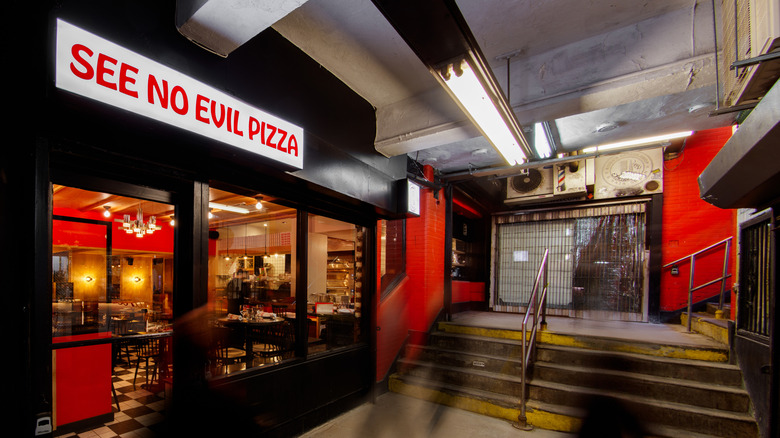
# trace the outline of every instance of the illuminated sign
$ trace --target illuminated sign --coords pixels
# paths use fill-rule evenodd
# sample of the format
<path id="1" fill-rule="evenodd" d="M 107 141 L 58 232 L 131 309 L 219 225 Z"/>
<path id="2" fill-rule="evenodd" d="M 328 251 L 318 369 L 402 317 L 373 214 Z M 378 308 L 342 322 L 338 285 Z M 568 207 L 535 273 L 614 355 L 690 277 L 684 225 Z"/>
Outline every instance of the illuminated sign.
<path id="1" fill-rule="evenodd" d="M 237 99 L 160 64 L 58 19 L 57 24 L 56 69 L 56 87 L 172 125 L 289 165 L 299 169 L 303 169 L 304 135 L 302 128 L 255 108 Z"/>
<path id="2" fill-rule="evenodd" d="M 412 215 L 419 216 L 420 214 L 420 186 L 413 182 L 407 179 L 407 191 L 408 189 L 407 198 L 407 213 Z"/>

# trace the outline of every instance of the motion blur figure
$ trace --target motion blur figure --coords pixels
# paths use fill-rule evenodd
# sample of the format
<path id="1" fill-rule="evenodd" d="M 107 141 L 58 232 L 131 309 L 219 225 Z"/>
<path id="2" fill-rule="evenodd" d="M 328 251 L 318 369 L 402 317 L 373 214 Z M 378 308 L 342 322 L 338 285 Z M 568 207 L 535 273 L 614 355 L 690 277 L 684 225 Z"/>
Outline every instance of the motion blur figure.
<path id="1" fill-rule="evenodd" d="M 164 436 L 225 437 L 234 436 L 253 437 L 262 435 L 262 428 L 255 419 L 241 398 L 241 394 L 236 394 L 214 387 L 206 378 L 205 369 L 208 358 L 208 352 L 215 335 L 209 323 L 207 308 L 203 306 L 177 319 L 175 333 L 177 355 L 193 364 L 202 364 L 202 366 L 187 367 L 186 370 L 177 369 L 177 385 L 173 387 L 174 401 L 165 425 L 166 429 Z"/>
<path id="2" fill-rule="evenodd" d="M 615 398 L 602 396 L 596 396 L 590 402 L 587 407 L 587 413 L 577 437 L 584 438 L 643 438 L 645 435 L 643 428 L 637 417 Z"/>

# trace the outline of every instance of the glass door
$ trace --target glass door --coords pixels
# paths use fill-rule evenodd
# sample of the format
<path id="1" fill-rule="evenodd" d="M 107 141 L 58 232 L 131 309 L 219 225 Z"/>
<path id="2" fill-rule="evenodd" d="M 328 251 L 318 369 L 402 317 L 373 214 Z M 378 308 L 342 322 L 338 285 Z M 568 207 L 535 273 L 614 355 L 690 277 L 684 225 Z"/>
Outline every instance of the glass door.
<path id="1" fill-rule="evenodd" d="M 94 427 L 117 427 L 118 422 L 136 420 L 131 417 L 142 405 L 162 418 L 163 400 L 173 372 L 170 349 L 172 323 L 174 207 L 168 204 L 63 186 L 53 185 L 52 245 L 52 375 L 54 402 L 53 422 L 55 433 Z"/>

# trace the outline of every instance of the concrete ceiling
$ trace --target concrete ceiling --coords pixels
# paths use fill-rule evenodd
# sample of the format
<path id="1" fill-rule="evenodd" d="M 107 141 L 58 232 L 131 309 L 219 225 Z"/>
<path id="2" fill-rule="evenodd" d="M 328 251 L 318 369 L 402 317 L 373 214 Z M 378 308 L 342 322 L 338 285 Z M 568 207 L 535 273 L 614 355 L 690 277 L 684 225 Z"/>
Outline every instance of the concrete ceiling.
<path id="1" fill-rule="evenodd" d="M 587 0 L 455 0 L 522 125 L 526 130 L 538 122 L 551 122 L 558 132 L 559 152 L 572 152 L 588 146 L 684 130 L 700 130 L 733 124 L 735 114 L 710 117 L 717 104 L 715 31 L 712 0 Z M 387 156 L 406 154 L 423 164 L 429 164 L 445 175 L 472 170 L 506 166 L 502 159 L 473 126 L 371 0 L 315 0 L 288 2 L 280 0 L 282 7 L 289 2 L 289 13 L 271 26 L 377 108 L 376 150 Z M 194 11 L 209 1 L 178 0 Z M 240 0 L 219 0 L 242 4 L 248 3 Z M 610 123 L 613 129 L 596 129 Z"/>

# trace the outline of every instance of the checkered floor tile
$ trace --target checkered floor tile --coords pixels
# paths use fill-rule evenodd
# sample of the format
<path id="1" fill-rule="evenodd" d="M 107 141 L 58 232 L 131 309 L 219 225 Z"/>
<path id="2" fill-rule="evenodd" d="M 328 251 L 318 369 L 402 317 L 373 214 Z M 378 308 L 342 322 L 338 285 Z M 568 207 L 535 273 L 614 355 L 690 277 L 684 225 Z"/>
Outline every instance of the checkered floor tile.
<path id="1" fill-rule="evenodd" d="M 116 403 L 113 404 L 114 420 L 101 426 L 80 430 L 63 432 L 59 430 L 54 433 L 54 437 L 69 438 L 113 438 L 118 437 L 131 438 L 163 436 L 160 432 L 164 418 L 166 401 L 164 392 L 153 393 L 143 388 L 146 378 L 146 372 L 145 363 L 141 362 L 134 390 L 133 383 L 135 372 L 135 356 L 130 355 L 130 365 L 123 363 L 118 364 L 114 370 L 113 384 L 117 394 L 120 410 L 117 410 Z"/>

